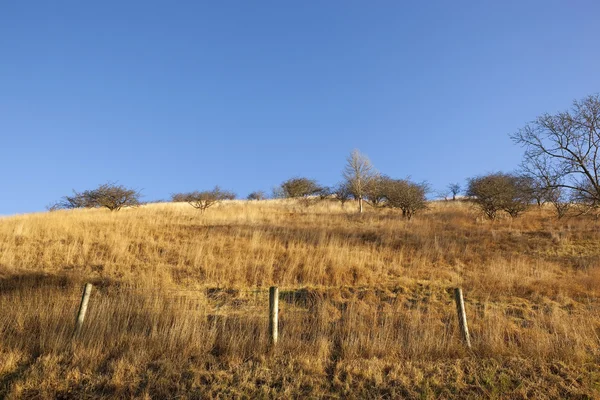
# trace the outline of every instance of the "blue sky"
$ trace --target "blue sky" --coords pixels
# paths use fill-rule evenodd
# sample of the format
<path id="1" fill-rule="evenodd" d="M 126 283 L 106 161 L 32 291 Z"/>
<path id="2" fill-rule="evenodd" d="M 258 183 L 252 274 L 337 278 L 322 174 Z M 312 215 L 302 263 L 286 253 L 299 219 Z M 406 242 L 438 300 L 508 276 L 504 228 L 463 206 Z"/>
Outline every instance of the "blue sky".
<path id="1" fill-rule="evenodd" d="M 572 101 L 600 91 L 600 53 L 598 49 L 600 3 L 596 1 L 441 1 L 415 2 L 385 1 L 224 1 L 67 2 L 17 1 L 0 3 L 0 215 L 37 211 L 73 190 L 85 190 L 111 180 L 143 190 L 144 200 L 167 199 L 172 192 L 208 189 L 217 184 L 244 197 L 252 190 L 270 191 L 273 186 L 292 176 L 307 176 L 327 185 L 339 182 L 346 156 L 356 147 L 369 156 L 378 170 L 391 176 L 427 180 L 436 191 L 473 175 L 497 170 L 512 171 L 520 163 L 521 149 L 513 145 L 508 136 L 541 113 L 567 109 Z"/>

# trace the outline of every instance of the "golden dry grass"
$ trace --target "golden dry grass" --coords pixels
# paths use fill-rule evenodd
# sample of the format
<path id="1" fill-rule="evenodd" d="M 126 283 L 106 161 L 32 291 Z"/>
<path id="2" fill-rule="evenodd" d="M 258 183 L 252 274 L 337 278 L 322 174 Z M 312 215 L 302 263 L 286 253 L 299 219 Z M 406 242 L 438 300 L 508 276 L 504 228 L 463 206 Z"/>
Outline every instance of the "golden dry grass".
<path id="1" fill-rule="evenodd" d="M 549 210 L 534 210 L 519 219 L 486 222 L 464 202 L 437 202 L 410 223 L 391 210 L 370 210 L 362 216 L 329 201 L 310 206 L 284 201 L 243 202 L 234 200 L 201 214 L 185 204 L 154 204 L 113 213 L 103 210 L 73 210 L 1 218 L 0 222 L 0 398 L 259 398 L 263 397 L 364 398 L 600 398 L 600 304 L 600 222 L 585 217 L 557 222 Z M 267 334 L 268 285 L 280 286 L 280 344 L 270 352 Z M 451 288 L 463 287 L 473 342 L 472 352 L 466 351 L 458 333 Z M 73 341 L 72 332 L 82 284 L 88 280 L 95 284 L 83 332 Z"/>

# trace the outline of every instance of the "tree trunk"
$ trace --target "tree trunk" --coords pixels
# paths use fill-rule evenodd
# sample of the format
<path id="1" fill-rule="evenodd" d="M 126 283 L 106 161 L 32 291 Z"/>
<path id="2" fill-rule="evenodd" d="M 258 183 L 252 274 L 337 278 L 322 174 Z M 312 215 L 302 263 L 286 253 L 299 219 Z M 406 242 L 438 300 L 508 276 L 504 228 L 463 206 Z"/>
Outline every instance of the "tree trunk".
<path id="1" fill-rule="evenodd" d="M 359 197 L 359 213 L 363 213 L 363 201 L 362 197 Z"/>

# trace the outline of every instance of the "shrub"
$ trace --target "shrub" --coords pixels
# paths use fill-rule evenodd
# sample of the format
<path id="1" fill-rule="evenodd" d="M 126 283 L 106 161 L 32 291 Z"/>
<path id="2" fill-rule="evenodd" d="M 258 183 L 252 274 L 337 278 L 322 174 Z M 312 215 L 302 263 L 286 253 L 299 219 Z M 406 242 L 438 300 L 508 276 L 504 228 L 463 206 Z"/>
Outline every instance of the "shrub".
<path id="1" fill-rule="evenodd" d="M 200 210 L 202 213 L 214 205 L 219 203 L 224 200 L 231 200 L 236 198 L 235 192 L 225 191 L 219 188 L 219 186 L 215 186 L 214 190 L 206 191 L 197 191 L 185 193 L 177 193 L 172 195 L 172 200 L 175 202 L 187 202 L 195 208 Z"/>
<path id="2" fill-rule="evenodd" d="M 267 198 L 267 196 L 265 192 L 263 191 L 253 191 L 255 192 L 251 192 L 247 197 L 248 200 L 263 200 Z"/>
<path id="3" fill-rule="evenodd" d="M 426 194 L 429 189 L 428 185 L 425 183 L 414 183 L 407 179 L 391 179 L 387 178 L 385 183 L 384 190 L 386 201 L 386 205 L 389 207 L 401 209 L 403 216 L 410 220 L 416 212 L 427 208 L 426 199 Z"/>
<path id="4" fill-rule="evenodd" d="M 333 195 L 336 200 L 340 201 L 343 209 L 345 203 L 353 198 L 351 189 L 347 183 L 348 182 L 343 182 L 338 184 L 331 190 L 331 194 Z"/>
<path id="5" fill-rule="evenodd" d="M 528 179 L 521 176 L 499 172 L 476 177 L 468 179 L 467 195 L 471 197 L 473 202 L 478 205 L 487 217 L 492 220 L 496 219 L 498 211 L 506 211 L 513 219 L 526 210 L 532 200 L 532 192 Z"/>
<path id="6" fill-rule="evenodd" d="M 49 208 L 50 210 L 63 209 L 86 208 L 96 208 L 105 207 L 112 211 L 117 211 L 124 207 L 134 207 L 140 205 L 140 199 L 141 195 L 140 191 L 112 183 L 106 183 L 101 185 L 96 189 L 79 192 L 73 191 L 73 196 L 65 196 L 60 200 Z"/>
<path id="7" fill-rule="evenodd" d="M 301 177 L 293 178 L 285 181 L 281 184 L 278 192 L 280 197 L 289 198 L 298 198 L 310 196 L 319 194 L 322 189 L 315 180 Z"/>

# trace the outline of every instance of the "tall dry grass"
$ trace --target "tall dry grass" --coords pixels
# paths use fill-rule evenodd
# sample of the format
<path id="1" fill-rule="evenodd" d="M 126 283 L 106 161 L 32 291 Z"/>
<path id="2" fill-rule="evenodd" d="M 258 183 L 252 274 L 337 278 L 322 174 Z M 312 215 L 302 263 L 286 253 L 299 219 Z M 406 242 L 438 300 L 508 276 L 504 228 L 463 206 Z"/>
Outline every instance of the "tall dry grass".
<path id="1" fill-rule="evenodd" d="M 484 221 L 467 204 L 456 202 L 433 203 L 428 211 L 409 222 L 390 210 L 372 210 L 361 216 L 332 202 L 308 206 L 292 202 L 229 202 L 202 214 L 184 204 L 156 204 L 114 213 L 102 210 L 76 210 L 8 217 L 0 222 L 0 397 L 16 398 L 323 397 L 365 397 L 412 398 L 467 397 L 556 398 L 598 396 L 600 328 L 598 296 L 600 287 L 598 222 L 584 218 L 556 221 L 548 209 L 534 210 L 518 220 Z M 460 341 L 451 291 L 454 286 L 464 287 L 474 350 L 468 352 Z M 280 286 L 281 334 L 278 348 L 269 350 L 267 334 L 268 285 Z M 83 331 L 73 339 L 74 319 L 83 282 L 95 283 Z"/>

